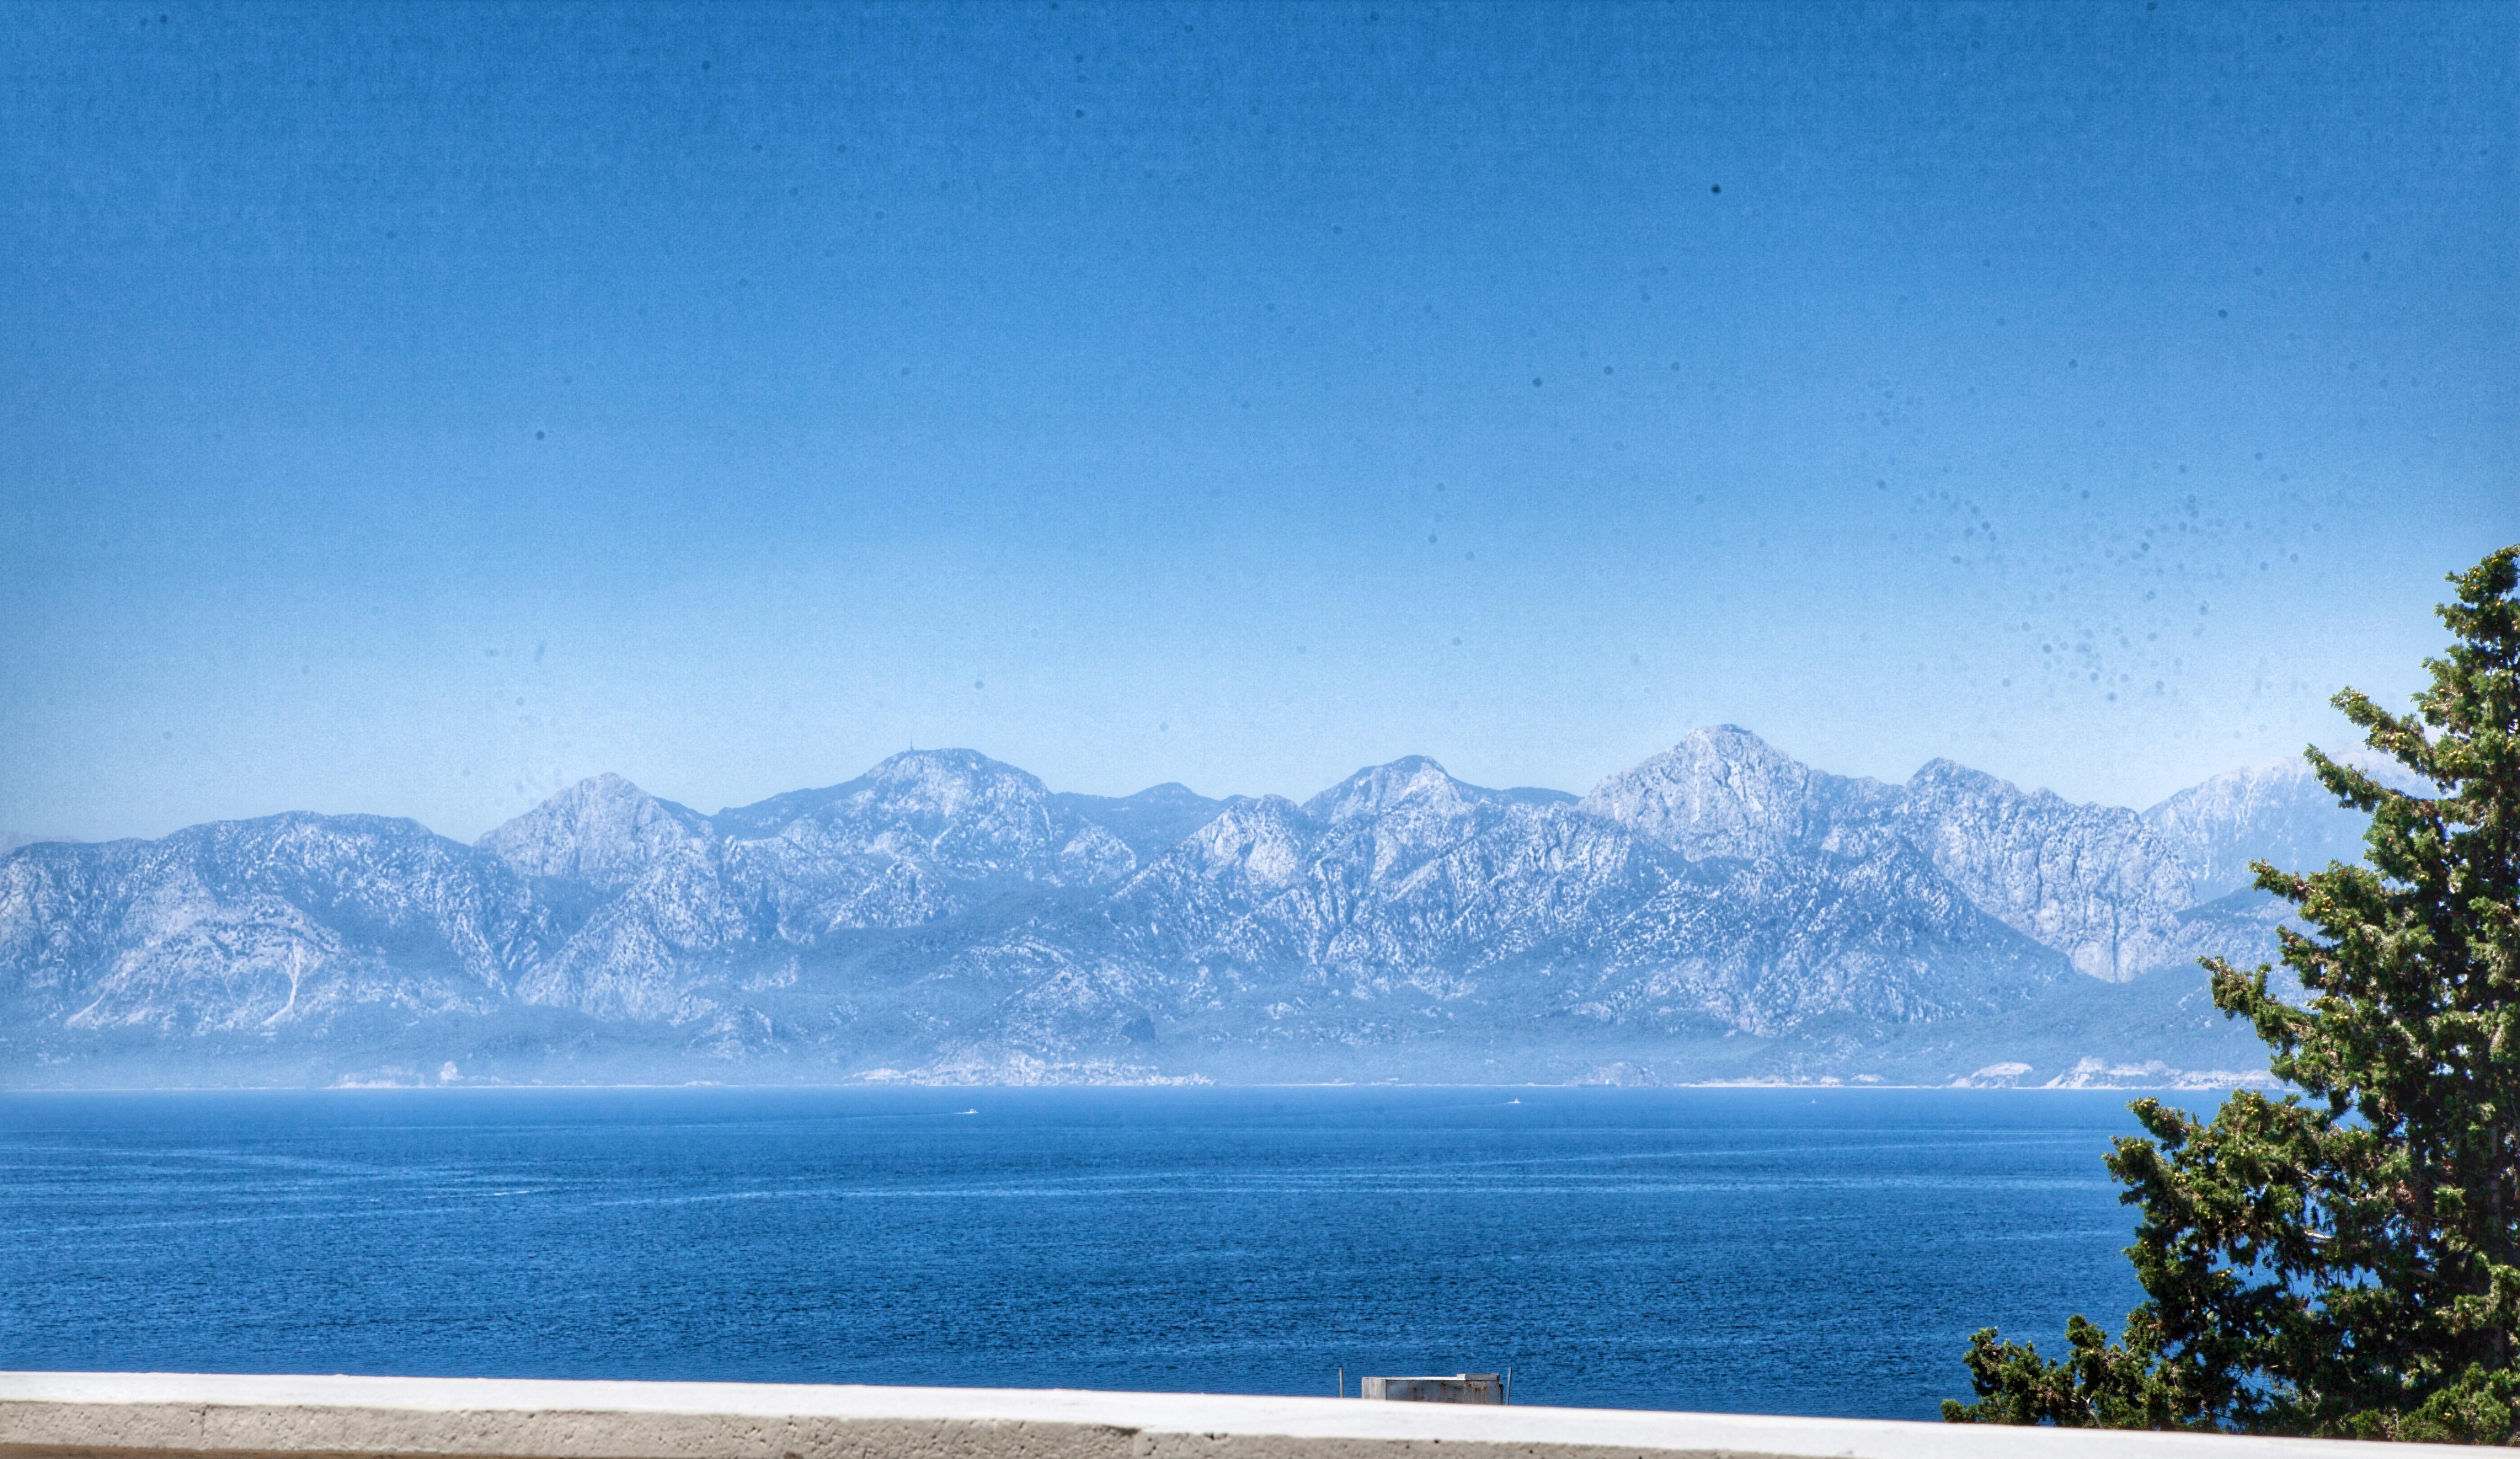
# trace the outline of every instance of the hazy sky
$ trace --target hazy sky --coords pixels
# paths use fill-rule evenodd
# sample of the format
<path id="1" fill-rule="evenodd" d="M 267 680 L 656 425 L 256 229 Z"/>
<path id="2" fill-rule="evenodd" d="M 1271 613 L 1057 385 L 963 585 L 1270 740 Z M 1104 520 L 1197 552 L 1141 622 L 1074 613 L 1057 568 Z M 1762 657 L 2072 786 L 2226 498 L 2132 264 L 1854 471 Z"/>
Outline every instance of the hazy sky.
<path id="1" fill-rule="evenodd" d="M 1310 793 L 1361 765 L 1421 751 L 1473 781 L 1582 788 L 1708 722 L 1737 722 L 1822 768 L 1900 779 L 1937 754 L 2077 797 L 2141 805 L 2215 771 L 2343 738 L 2325 697 L 2343 683 L 2401 699 L 2440 641 L 2441 574 L 2520 534 L 2520 6 L 2291 4 L 1206 6 L 202 6 L 7 7 L 0 110 L 0 827 L 104 837 L 291 809 L 398 813 L 468 839 L 569 780 L 608 768 L 702 810 L 850 776 L 904 746 L 971 745 L 1070 789 Z"/>

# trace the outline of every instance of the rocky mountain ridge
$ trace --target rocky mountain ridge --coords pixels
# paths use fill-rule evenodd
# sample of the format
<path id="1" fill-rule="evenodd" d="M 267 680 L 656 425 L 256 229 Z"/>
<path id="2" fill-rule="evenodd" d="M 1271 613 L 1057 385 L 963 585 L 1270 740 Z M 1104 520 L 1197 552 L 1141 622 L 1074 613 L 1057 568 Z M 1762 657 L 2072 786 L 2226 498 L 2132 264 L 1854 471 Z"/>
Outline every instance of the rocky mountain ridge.
<path id="1" fill-rule="evenodd" d="M 702 816 L 608 774 L 570 787 L 466 848 L 405 820 L 300 814 L 193 827 L 158 841 L 29 845 L 0 858 L 0 1079 L 42 1083 L 151 1061 L 243 1078 L 778 1079 L 1456 1079 L 1875 1077 L 1943 1083 L 1998 1066 L 1972 1029 L 2068 1064 L 2253 1056 L 2193 1003 L 2199 951 L 2262 956 L 2274 925 L 2270 903 L 2233 882 L 2250 856 L 2354 856 L 2361 824 L 2294 767 L 2221 775 L 2145 812 L 2072 804 L 1939 760 L 1899 786 L 1814 771 L 1736 727 L 1713 727 L 1576 796 L 1466 785 L 1422 756 L 1366 769 L 1300 805 L 1275 796 L 1212 801 L 1172 784 L 1114 799 L 1054 792 L 1026 773 L 966 749 L 900 754 L 850 781 Z M 2069 1004 L 2084 1045 L 2046 1050 Z M 2124 1015 L 2089 1017 L 2095 996 Z"/>

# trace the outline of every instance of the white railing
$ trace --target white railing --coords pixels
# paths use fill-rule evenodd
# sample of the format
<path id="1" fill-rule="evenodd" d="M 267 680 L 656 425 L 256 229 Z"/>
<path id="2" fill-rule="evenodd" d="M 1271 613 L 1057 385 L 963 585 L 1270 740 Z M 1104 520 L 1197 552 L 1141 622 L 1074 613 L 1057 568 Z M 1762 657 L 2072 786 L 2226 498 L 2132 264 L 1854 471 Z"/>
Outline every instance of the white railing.
<path id="1" fill-rule="evenodd" d="M 0 1456 L 21 1459 L 176 1459 L 180 1456 L 253 1456 L 258 1459 L 377 1459 L 381 1456 L 461 1456 L 465 1459 L 1426 1459 L 1435 1444 L 1462 1459 L 1807 1459 L 1825 1455 L 1868 1459 L 2180 1459 L 2441 1455 L 2434 1446 L 2001 1428 L 1751 1415 L 1379 1402 L 1352 1399 L 1036 1390 L 515 1380 L 0 1372 Z"/>

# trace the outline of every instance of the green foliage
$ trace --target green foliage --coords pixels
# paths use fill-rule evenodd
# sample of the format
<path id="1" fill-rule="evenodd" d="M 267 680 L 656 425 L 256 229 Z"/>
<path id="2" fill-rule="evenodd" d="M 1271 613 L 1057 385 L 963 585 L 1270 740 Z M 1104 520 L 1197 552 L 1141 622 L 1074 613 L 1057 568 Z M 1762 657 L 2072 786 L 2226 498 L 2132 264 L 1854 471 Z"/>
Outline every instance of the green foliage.
<path id="1" fill-rule="evenodd" d="M 2381 749 L 2438 793 L 2406 795 L 2313 749 L 2308 758 L 2342 803 L 2371 813 L 2364 863 L 2299 875 L 2257 862 L 2258 886 L 2292 901 L 2312 936 L 2285 930 L 2280 953 L 2307 995 L 2297 1005 L 2270 993 L 2268 966 L 2245 972 L 2208 958 L 2217 1006 L 2251 1023 L 2269 1044 L 2281 1097 L 2239 1091 L 2208 1122 L 2147 1098 L 2131 1106 L 2149 1136 L 2120 1138 L 2106 1164 L 2141 1216 L 2130 1256 L 2146 1296 L 2116 1342 L 2077 1315 L 2061 1360 L 1981 1330 L 1965 1355 L 1978 1402 L 1945 1401 L 1948 1421 L 2171 1429 L 2509 1443 L 2520 1437 L 2520 607 L 2512 598 L 2520 548 L 2506 548 L 2453 578 L 2457 600 L 2439 611 L 2454 638 L 2409 716 L 2391 715 L 2350 688 L 2333 701 Z"/>

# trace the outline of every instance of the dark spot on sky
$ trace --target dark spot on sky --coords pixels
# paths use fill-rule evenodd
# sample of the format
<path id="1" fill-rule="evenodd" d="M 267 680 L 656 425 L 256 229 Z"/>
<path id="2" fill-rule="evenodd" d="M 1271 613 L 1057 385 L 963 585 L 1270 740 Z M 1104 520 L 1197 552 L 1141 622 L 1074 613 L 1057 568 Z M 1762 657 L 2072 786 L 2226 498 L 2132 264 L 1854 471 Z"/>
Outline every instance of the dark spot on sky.
<path id="1" fill-rule="evenodd" d="M 1535 376 L 1532 381 L 1533 387 L 1540 387 L 1543 383 L 1543 378 Z"/>
<path id="2" fill-rule="evenodd" d="M 546 432 L 540 428 L 535 431 L 535 439 L 541 440 L 546 438 Z"/>
<path id="3" fill-rule="evenodd" d="M 975 690 L 984 689 L 984 681 L 976 680 L 972 683 Z"/>
<path id="4" fill-rule="evenodd" d="M 1720 184 L 1711 186 L 1711 193 L 1720 195 L 1722 190 Z"/>

